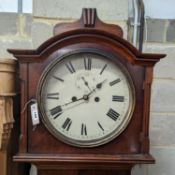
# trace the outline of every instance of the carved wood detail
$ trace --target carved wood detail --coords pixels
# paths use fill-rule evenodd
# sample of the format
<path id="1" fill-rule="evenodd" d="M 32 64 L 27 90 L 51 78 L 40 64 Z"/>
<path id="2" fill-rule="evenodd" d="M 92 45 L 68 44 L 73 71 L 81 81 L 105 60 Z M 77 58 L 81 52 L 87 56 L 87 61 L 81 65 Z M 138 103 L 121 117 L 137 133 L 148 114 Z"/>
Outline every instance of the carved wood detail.
<path id="1" fill-rule="evenodd" d="M 121 27 L 116 25 L 111 24 L 107 24 L 103 22 L 99 19 L 97 14 L 96 9 L 90 8 L 85 8 L 82 10 L 82 14 L 80 20 L 70 23 L 59 23 L 56 25 L 55 25 L 53 33 L 55 35 L 57 35 L 68 32 L 77 30 L 81 31 L 79 30 L 83 29 L 83 32 L 86 27 L 86 30 L 93 31 L 95 28 L 95 30 L 99 30 L 104 32 L 108 32 L 109 30 L 113 31 L 111 33 L 120 37 L 123 37 L 123 32 Z"/>
<path id="2" fill-rule="evenodd" d="M 10 97 L 0 97 L 0 117 L 1 115 L 0 120 L 0 149 L 6 149 L 8 145 L 8 143 L 10 139 L 11 131 L 13 127 L 14 120 L 13 117 L 13 99 Z"/>
<path id="3" fill-rule="evenodd" d="M 16 61 L 14 60 L 5 59 L 5 60 L 0 61 L 0 149 L 6 149 L 10 138 L 12 128 L 13 128 L 14 119 L 13 118 L 13 96 L 17 95 L 16 94 L 15 80 L 16 68 Z"/>
<path id="4" fill-rule="evenodd" d="M 11 140 L 12 131 L 14 122 L 13 109 L 13 98 L 16 94 L 17 89 L 15 84 L 16 80 L 17 66 L 17 61 L 12 59 L 1 59 L 0 62 L 0 166 L 1 174 L 3 175 L 7 175 L 9 171 L 8 172 L 8 168 L 12 168 L 10 164 L 9 163 L 10 158 L 9 151 L 9 147 Z"/>
<path id="5" fill-rule="evenodd" d="M 83 17 L 83 22 L 85 27 L 94 27 L 95 26 L 96 16 L 97 18 L 96 13 L 96 9 L 89 9 L 85 8 L 84 10 L 83 8 L 82 19 Z"/>

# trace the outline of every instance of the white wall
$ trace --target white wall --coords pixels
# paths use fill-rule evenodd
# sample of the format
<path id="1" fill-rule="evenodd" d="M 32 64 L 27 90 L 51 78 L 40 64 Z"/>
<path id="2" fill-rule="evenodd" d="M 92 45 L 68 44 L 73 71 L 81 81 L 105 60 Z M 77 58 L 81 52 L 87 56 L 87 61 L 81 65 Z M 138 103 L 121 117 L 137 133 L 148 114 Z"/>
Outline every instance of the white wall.
<path id="1" fill-rule="evenodd" d="M 147 16 L 148 16 L 152 18 L 171 19 L 174 19 L 175 17 L 175 0 L 144 0 L 145 6 L 146 17 Z M 10 12 L 17 12 L 17 8 L 18 0 L 0 0 L 0 12 L 5 12 L 3 11 Z M 32 0 L 23 0 L 23 11 L 26 13 L 32 13 Z M 132 0 L 128 0 L 130 4 L 132 1 Z"/>
<path id="2" fill-rule="evenodd" d="M 144 0 L 145 8 L 145 15 L 150 17 L 152 18 L 169 19 L 174 19 L 175 17 L 175 0 Z"/>

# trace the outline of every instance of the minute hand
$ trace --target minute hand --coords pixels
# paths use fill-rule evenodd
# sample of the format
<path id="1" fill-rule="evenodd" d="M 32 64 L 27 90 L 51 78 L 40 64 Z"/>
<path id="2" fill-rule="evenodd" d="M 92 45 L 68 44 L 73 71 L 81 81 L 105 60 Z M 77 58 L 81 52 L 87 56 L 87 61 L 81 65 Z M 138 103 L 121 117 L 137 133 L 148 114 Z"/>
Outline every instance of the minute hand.
<path id="1" fill-rule="evenodd" d="M 84 100 L 84 96 L 80 98 L 75 100 L 76 101 L 73 101 L 66 103 L 63 105 L 60 106 L 66 106 L 72 103 L 82 100 Z"/>

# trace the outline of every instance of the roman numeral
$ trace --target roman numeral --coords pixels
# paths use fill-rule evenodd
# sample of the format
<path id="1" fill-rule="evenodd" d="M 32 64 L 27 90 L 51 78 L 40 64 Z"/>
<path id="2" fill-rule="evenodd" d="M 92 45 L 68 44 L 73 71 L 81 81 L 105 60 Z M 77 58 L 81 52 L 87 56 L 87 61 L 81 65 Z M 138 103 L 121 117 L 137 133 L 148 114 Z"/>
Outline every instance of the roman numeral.
<path id="1" fill-rule="evenodd" d="M 124 102 L 124 96 L 112 96 L 112 101 L 123 102 Z"/>
<path id="2" fill-rule="evenodd" d="M 109 83 L 110 86 L 112 86 L 120 82 L 122 80 L 118 78 L 118 79 L 115 80 Z"/>
<path id="3" fill-rule="evenodd" d="M 65 64 L 67 68 L 70 72 L 71 73 L 75 73 L 76 72 L 70 60 L 67 64 L 66 62 Z"/>
<path id="4" fill-rule="evenodd" d="M 108 116 L 115 121 L 116 121 L 120 114 L 115 111 L 114 110 L 110 108 L 107 114 L 106 115 Z"/>
<path id="5" fill-rule="evenodd" d="M 56 79 L 57 80 L 62 81 L 60 82 L 64 82 L 64 80 L 54 75 L 52 77 Z"/>
<path id="6" fill-rule="evenodd" d="M 59 97 L 59 93 L 50 93 L 48 94 L 47 95 L 47 99 L 53 99 L 58 100 L 59 99 L 58 95 Z"/>
<path id="7" fill-rule="evenodd" d="M 69 130 L 72 123 L 72 120 L 69 118 L 67 118 L 64 123 L 63 122 L 62 128 L 67 130 L 68 131 Z"/>
<path id="8" fill-rule="evenodd" d="M 50 110 L 51 115 L 55 117 L 53 118 L 56 119 L 58 117 L 60 117 L 58 116 L 62 114 L 62 110 L 61 106 L 57 106 L 55 107 L 54 108 Z"/>
<path id="9" fill-rule="evenodd" d="M 104 129 L 100 123 L 101 122 L 97 122 L 98 125 L 103 132 L 104 130 Z"/>
<path id="10" fill-rule="evenodd" d="M 84 58 L 84 64 L 85 70 L 91 70 L 92 60 L 91 58 Z"/>
<path id="11" fill-rule="evenodd" d="M 107 64 L 105 64 L 100 73 L 100 76 L 106 68 L 107 66 Z"/>
<path id="12" fill-rule="evenodd" d="M 81 135 L 87 135 L 87 130 L 86 125 L 82 123 L 81 128 Z"/>

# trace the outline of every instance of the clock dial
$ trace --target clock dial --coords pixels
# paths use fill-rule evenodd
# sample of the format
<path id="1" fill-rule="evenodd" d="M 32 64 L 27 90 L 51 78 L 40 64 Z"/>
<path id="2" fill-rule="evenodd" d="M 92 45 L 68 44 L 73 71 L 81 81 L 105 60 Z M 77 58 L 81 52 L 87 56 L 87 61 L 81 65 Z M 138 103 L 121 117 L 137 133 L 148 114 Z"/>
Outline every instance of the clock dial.
<path id="1" fill-rule="evenodd" d="M 67 143 L 77 146 L 92 147 L 106 143 L 118 136 L 127 126 L 131 117 L 134 106 L 134 88 L 129 74 L 122 65 L 113 61 L 109 58 L 97 53 L 79 52 L 81 53 L 76 53 L 65 56 L 52 64 L 47 68 L 42 76 L 38 89 L 38 98 L 39 108 L 41 112 L 44 123 L 51 133 L 59 139 Z"/>

